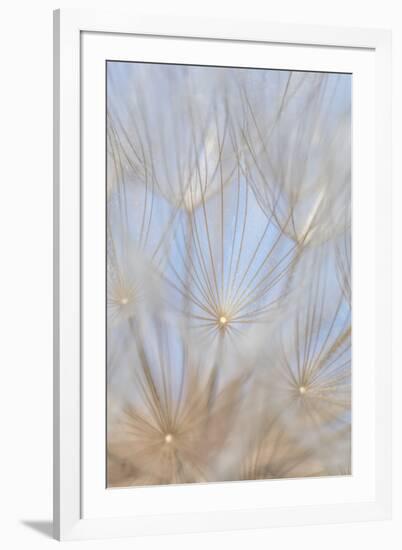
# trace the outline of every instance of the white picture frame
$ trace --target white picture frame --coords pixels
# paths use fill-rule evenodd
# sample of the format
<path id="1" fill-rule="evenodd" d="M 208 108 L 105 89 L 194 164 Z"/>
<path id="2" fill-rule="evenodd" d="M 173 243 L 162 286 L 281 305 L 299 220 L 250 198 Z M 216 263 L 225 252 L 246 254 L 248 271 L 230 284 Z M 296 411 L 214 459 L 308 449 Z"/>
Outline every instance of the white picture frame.
<path id="1" fill-rule="evenodd" d="M 77 10 L 57 10 L 54 15 L 54 238 L 55 242 L 54 377 L 54 534 L 59 540 L 193 532 L 386 519 L 391 515 L 391 204 L 391 105 L 391 36 L 389 31 L 275 24 L 262 21 L 240 21 L 191 18 L 161 18 Z M 355 473 L 349 478 L 305 480 L 296 481 L 249 482 L 106 490 L 104 476 L 105 421 L 96 416 L 104 407 L 104 347 L 99 338 L 104 338 L 104 272 L 104 243 L 95 237 L 104 233 L 104 197 L 90 185 L 104 176 L 104 162 L 100 156 L 104 143 L 104 60 L 135 56 L 135 60 L 210 63 L 224 66 L 235 62 L 246 67 L 252 57 L 256 66 L 263 66 L 268 47 L 271 54 L 269 66 L 352 72 L 356 77 L 353 89 L 353 289 L 357 288 L 353 300 L 353 401 Z"/>

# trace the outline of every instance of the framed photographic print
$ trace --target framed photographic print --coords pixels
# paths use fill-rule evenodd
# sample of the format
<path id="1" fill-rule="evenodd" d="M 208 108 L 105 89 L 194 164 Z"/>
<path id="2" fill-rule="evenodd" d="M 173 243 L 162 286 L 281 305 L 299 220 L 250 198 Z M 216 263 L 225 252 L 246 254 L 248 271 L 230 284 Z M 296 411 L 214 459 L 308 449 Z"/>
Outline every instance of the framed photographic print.
<path id="1" fill-rule="evenodd" d="M 55 11 L 55 289 L 55 537 L 65 539 L 138 535 L 381 519 L 389 517 L 391 497 L 390 220 L 390 35 L 387 31 L 294 26 L 224 20 L 146 18 L 107 12 Z"/>

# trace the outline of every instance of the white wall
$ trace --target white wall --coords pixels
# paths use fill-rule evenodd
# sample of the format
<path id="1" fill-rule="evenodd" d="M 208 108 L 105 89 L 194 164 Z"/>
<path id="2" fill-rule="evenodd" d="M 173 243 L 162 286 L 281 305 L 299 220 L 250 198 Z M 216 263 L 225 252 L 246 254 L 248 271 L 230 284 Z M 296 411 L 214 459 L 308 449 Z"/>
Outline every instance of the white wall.
<path id="1" fill-rule="evenodd" d="M 52 8 L 73 6 L 72 1 L 16 1 L 1 5 L 1 39 L 0 127 L 1 152 L 0 223 L 1 227 L 0 270 L 0 335 L 0 540 L 5 548 L 45 548 L 56 543 L 39 531 L 46 531 L 51 517 L 52 413 L 52 332 L 51 286 L 52 279 Z M 275 21 L 392 28 L 394 32 L 394 162 L 395 252 L 399 256 L 395 268 L 395 366 L 395 463 L 402 464 L 401 425 L 402 412 L 401 399 L 402 377 L 397 371 L 401 360 L 402 321 L 401 294 L 397 281 L 402 281 L 401 242 L 402 222 L 397 219 L 402 203 L 402 193 L 397 184 L 402 175 L 399 160 L 402 148 L 402 18 L 398 12 L 399 0 L 279 0 L 274 2 L 267 0 L 204 0 L 192 3 L 188 0 L 148 0 L 144 2 L 85 0 L 75 5 L 111 9 L 137 9 L 148 13 L 185 14 L 221 17 L 262 18 Z M 390 550 L 402 548 L 402 489 L 400 472 L 395 473 L 396 502 L 393 522 L 319 527 L 312 527 L 193 536 L 165 537 L 130 540 L 78 543 L 73 548 L 176 548 L 217 548 L 221 546 L 256 549 L 334 549 L 339 547 Z M 36 522 L 33 529 L 26 522 Z"/>

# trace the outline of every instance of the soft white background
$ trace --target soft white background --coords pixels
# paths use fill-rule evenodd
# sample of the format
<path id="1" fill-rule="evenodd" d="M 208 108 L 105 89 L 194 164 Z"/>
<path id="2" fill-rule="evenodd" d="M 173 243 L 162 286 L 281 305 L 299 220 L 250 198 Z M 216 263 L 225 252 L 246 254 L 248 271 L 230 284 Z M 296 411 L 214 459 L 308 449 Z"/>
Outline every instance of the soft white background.
<path id="1" fill-rule="evenodd" d="M 18 0 L 1 7 L 0 140 L 0 267 L 0 545 L 7 549 L 43 549 L 59 544 L 50 538 L 52 467 L 52 115 L 52 10 L 58 7 L 74 6 L 141 11 L 145 13 L 241 18 L 245 20 L 255 18 L 273 21 L 388 28 L 393 30 L 394 102 L 393 106 L 394 196 L 394 401 L 395 463 L 394 482 L 395 503 L 393 520 L 387 522 L 242 532 L 72 543 L 74 548 L 199 549 L 224 547 L 258 549 L 324 549 L 354 548 L 394 550 L 402 547 L 402 377 L 399 371 L 402 357 L 402 192 L 398 184 L 402 179 L 400 159 L 402 148 L 402 20 L 400 0 L 219 0 L 147 0 L 142 2 L 111 0 L 72 2 Z"/>

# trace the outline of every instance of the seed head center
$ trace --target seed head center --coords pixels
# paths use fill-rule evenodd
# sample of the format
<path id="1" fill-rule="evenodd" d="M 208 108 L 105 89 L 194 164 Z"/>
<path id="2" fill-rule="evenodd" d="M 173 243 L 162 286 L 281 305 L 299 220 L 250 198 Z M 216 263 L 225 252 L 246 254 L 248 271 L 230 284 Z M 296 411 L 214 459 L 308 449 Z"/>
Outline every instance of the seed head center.
<path id="1" fill-rule="evenodd" d="M 299 389 L 299 393 L 301 394 L 305 394 L 306 392 L 306 387 L 304 386 L 300 386 Z"/>
<path id="2" fill-rule="evenodd" d="M 165 443 L 170 444 L 172 442 L 173 438 L 172 434 L 169 433 L 165 435 Z"/>
<path id="3" fill-rule="evenodd" d="M 219 317 L 219 325 L 222 327 L 226 325 L 228 321 L 227 317 L 223 315 Z"/>

